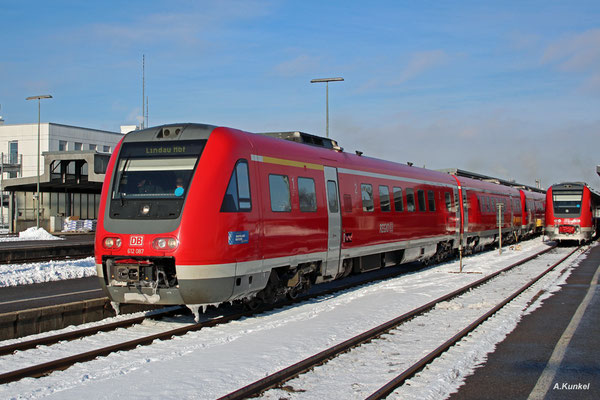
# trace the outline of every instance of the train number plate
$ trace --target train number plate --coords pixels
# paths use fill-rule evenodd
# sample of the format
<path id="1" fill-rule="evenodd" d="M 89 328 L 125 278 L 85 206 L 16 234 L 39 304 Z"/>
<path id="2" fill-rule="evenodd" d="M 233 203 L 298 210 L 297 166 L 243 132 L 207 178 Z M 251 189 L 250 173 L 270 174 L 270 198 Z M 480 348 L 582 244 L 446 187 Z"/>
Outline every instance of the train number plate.
<path id="1" fill-rule="evenodd" d="M 129 245 L 132 246 L 139 247 L 143 246 L 144 238 L 144 236 L 142 235 L 134 235 L 130 236 L 130 241 Z"/>

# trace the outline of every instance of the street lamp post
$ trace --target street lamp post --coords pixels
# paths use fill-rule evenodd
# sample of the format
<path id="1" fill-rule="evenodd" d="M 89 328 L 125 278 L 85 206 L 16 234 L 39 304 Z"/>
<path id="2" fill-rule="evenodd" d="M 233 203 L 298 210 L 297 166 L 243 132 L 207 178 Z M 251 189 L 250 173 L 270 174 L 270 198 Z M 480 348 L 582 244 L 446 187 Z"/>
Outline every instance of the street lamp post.
<path id="1" fill-rule="evenodd" d="M 344 81 L 344 79 L 340 77 L 335 77 L 337 78 L 327 78 L 313 79 L 312 78 L 311 83 L 320 83 L 325 82 L 326 84 L 326 137 L 329 137 L 329 116 L 328 95 L 328 84 L 329 82 L 338 81 Z"/>
<path id="2" fill-rule="evenodd" d="M 42 99 L 49 99 L 53 97 L 50 95 L 40 95 L 38 96 L 31 96 L 26 98 L 26 100 L 38 100 L 38 121 L 37 144 L 37 175 L 36 198 L 36 225 L 39 230 L 40 224 L 40 162 L 40 138 L 41 112 L 40 114 L 41 108 L 40 104 Z"/>

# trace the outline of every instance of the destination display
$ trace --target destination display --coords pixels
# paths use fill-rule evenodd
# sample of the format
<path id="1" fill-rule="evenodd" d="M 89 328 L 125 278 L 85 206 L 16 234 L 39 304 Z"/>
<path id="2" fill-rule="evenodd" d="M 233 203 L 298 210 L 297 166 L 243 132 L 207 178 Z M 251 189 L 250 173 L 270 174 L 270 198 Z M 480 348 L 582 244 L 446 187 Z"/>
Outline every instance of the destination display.
<path id="1" fill-rule="evenodd" d="M 132 157 L 183 156 L 199 156 L 202 152 L 206 143 L 206 140 L 189 140 L 191 141 L 163 142 L 136 142 L 124 143 L 120 155 L 121 159 Z"/>

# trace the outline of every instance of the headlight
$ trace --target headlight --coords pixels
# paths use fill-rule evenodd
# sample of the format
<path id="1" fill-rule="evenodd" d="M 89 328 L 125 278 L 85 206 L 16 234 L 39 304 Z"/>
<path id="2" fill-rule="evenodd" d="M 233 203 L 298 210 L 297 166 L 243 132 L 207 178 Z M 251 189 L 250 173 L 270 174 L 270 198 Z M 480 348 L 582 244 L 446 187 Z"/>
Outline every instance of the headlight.
<path id="1" fill-rule="evenodd" d="M 173 250 L 178 247 L 178 240 L 175 238 L 155 238 L 152 243 L 154 248 L 158 250 Z"/>
<path id="2" fill-rule="evenodd" d="M 121 240 L 120 238 L 116 238 L 108 237 L 104 239 L 104 247 L 108 249 L 116 249 L 121 247 Z"/>

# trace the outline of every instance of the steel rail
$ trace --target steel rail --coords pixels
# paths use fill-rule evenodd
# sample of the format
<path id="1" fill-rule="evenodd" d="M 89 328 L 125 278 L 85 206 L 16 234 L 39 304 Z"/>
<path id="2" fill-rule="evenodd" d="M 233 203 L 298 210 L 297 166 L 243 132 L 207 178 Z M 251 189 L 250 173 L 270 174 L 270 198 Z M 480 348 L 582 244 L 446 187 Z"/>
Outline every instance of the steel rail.
<path id="1" fill-rule="evenodd" d="M 356 336 L 283 369 L 219 398 L 219 400 L 226 400 L 243 399 L 258 395 L 269 389 L 279 385 L 339 355 L 376 338 L 407 321 L 432 309 L 439 303 L 447 301 L 489 281 L 501 274 L 530 261 L 554 249 L 557 245 L 555 244 L 539 252 L 480 279 L 404 314 Z"/>
<path id="2" fill-rule="evenodd" d="M 424 368 L 429 363 L 446 351 L 460 340 L 478 327 L 489 318 L 537 282 L 555 268 L 579 250 L 580 246 L 538 275 L 486 313 L 434 350 L 414 364 L 409 368 L 368 397 L 367 400 L 384 399 L 400 386 L 408 379 Z"/>
<path id="3" fill-rule="evenodd" d="M 180 306 L 179 309 L 164 311 L 153 311 L 151 315 L 142 316 L 88 328 L 81 329 L 70 332 L 61 333 L 36 339 L 29 340 L 8 345 L 0 346 L 0 356 L 9 354 L 34 348 L 38 346 L 55 344 L 61 341 L 66 341 L 78 339 L 83 337 L 90 336 L 99 332 L 105 332 L 140 323 L 147 318 L 155 319 L 174 314 L 181 310 L 186 310 L 185 306 Z M 326 290 L 310 295 L 303 295 L 294 300 L 288 300 L 279 302 L 273 307 L 264 307 L 254 310 L 255 314 L 264 311 L 268 311 L 277 307 L 282 307 L 299 302 L 308 300 L 312 298 L 331 294 L 373 282 L 378 280 L 382 280 L 397 276 L 406 272 L 403 270 L 385 274 L 373 278 L 351 283 L 335 288 Z M 248 314 L 244 313 L 239 317 L 250 316 L 254 314 L 252 313 Z"/>
<path id="4" fill-rule="evenodd" d="M 64 370 L 76 363 L 89 361 L 95 358 L 105 356 L 117 351 L 131 350 L 141 345 L 148 345 L 158 339 L 166 340 L 208 327 L 214 326 L 280 308 L 315 298 L 332 294 L 377 281 L 400 275 L 405 271 L 400 270 L 364 280 L 347 284 L 315 293 L 301 296 L 293 300 L 288 300 L 265 306 L 255 310 L 251 310 L 235 313 L 199 323 L 193 324 L 141 338 L 75 355 L 33 366 L 0 374 L 0 384 L 16 381 L 26 377 L 38 377 L 46 375 L 56 370 Z M 553 249 L 553 246 L 540 252 L 491 275 L 487 279 L 483 278 L 472 284 L 472 288 L 499 274 Z M 429 307 L 424 306 L 417 309 L 423 312 L 435 305 L 431 302 Z M 459 290 L 443 297 L 450 298 L 459 295 Z M 405 315 L 406 320 L 413 317 Z"/>
<path id="5" fill-rule="evenodd" d="M 167 340 L 175 336 L 180 336 L 190 332 L 199 330 L 205 327 L 210 327 L 269 311 L 323 296 L 329 295 L 363 285 L 397 276 L 403 274 L 406 270 L 399 269 L 393 272 L 350 283 L 315 293 L 303 295 L 293 300 L 287 300 L 264 306 L 257 309 L 240 312 L 182 327 L 115 345 L 29 367 L 0 374 L 0 384 L 16 381 L 26 377 L 38 377 L 46 375 L 56 370 L 63 370 L 76 363 L 88 361 L 98 357 L 105 356 L 116 351 L 129 350 L 141 345 L 149 345 L 156 339 Z M 128 320 L 61 334 L 0 347 L 0 355 L 10 354 L 18 350 L 24 350 L 34 348 L 40 345 L 49 345 L 64 340 L 71 340 L 90 335 L 100 331 L 107 331 L 141 322 L 145 317 L 138 317 Z"/>
<path id="6" fill-rule="evenodd" d="M 183 306 L 178 309 L 161 311 L 154 311 L 147 315 L 101 325 L 53 335 L 44 337 L 6 345 L 0 347 L 0 356 L 11 354 L 17 351 L 22 351 L 34 348 L 43 345 L 48 346 L 63 341 L 69 341 L 96 334 L 97 333 L 111 331 L 119 328 L 126 327 L 141 323 L 146 319 L 156 319 L 175 314 L 183 309 Z"/>

